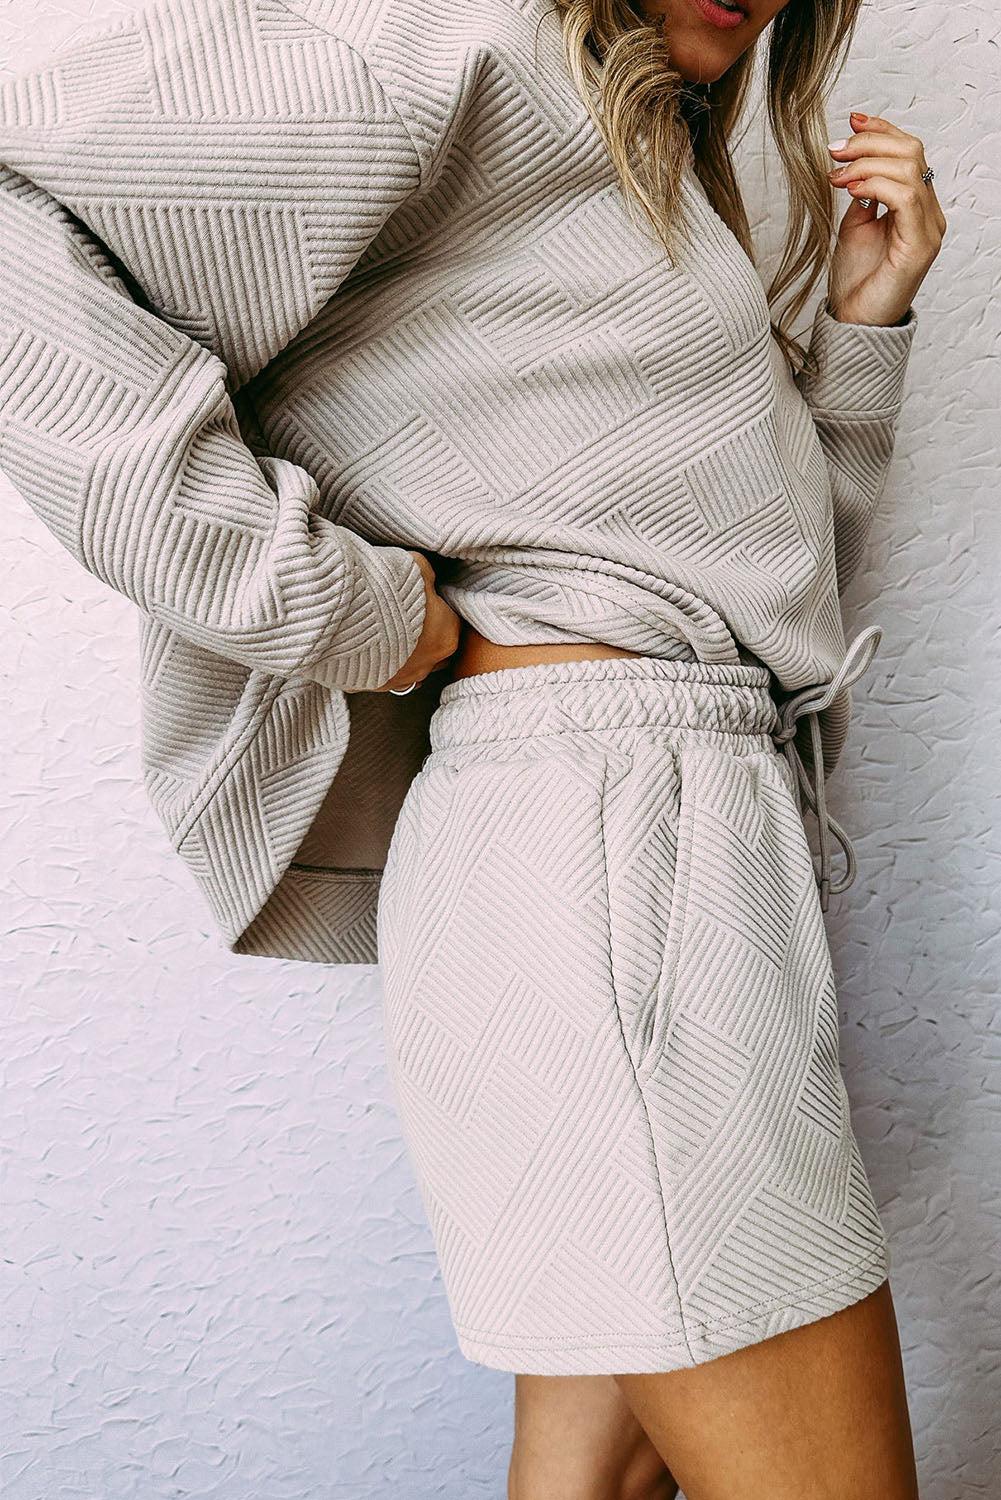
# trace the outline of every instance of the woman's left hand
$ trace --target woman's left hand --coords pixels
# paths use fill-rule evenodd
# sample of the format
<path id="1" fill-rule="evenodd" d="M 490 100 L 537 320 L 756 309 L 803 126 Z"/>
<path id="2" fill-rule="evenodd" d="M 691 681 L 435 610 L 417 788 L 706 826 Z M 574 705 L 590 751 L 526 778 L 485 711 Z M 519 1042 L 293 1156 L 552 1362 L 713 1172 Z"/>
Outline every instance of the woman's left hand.
<path id="1" fill-rule="evenodd" d="M 909 309 L 914 296 L 941 247 L 947 223 L 931 182 L 921 180 L 928 166 L 922 141 L 883 118 L 852 113 L 849 118 L 858 131 L 830 154 L 846 164 L 831 171 L 832 183 L 846 188 L 853 198 L 841 221 L 830 271 L 828 309 L 839 321 L 881 325 L 899 323 Z M 887 205 L 887 213 L 878 218 L 879 203 Z M 858 200 L 870 199 L 868 207 Z"/>

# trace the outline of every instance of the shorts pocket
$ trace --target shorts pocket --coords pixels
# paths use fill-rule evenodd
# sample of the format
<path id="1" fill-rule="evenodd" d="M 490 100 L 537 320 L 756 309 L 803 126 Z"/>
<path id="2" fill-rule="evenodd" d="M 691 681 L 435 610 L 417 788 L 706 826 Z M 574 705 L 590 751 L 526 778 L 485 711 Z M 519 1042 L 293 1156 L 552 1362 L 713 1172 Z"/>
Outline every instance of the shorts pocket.
<path id="1" fill-rule="evenodd" d="M 678 779 L 674 817 L 676 841 L 673 875 L 669 895 L 666 900 L 667 924 L 663 950 L 663 960 L 658 977 L 650 1035 L 650 1045 L 638 1071 L 644 1078 L 649 1067 L 655 1066 L 661 1049 L 664 1045 L 671 1022 L 681 957 L 684 946 L 693 867 L 696 851 L 698 764 L 696 756 L 681 749 L 678 754 Z"/>
<path id="2" fill-rule="evenodd" d="M 686 751 L 675 736 L 670 743 L 644 735 L 632 744 L 628 776 L 608 776 L 603 809 L 603 830 L 607 867 L 611 964 L 614 994 L 625 1045 L 638 1076 L 643 1073 L 667 1026 L 684 920 L 686 877 L 692 855 Z"/>
<path id="3" fill-rule="evenodd" d="M 741 1073 L 745 1031 L 762 996 L 761 1030 L 796 1022 L 784 1012 L 789 1003 L 789 977 L 804 952 L 826 951 L 806 834 L 777 756 L 772 751 L 689 744 L 678 749 L 680 785 L 676 795 L 676 844 L 661 967 L 652 1006 L 648 1045 L 638 1069 L 645 1081 L 656 1069 L 662 1079 L 672 1075 L 671 1055 L 716 1046 L 723 1035 L 740 1034 L 742 1041 L 718 1066 L 729 1077 Z"/>

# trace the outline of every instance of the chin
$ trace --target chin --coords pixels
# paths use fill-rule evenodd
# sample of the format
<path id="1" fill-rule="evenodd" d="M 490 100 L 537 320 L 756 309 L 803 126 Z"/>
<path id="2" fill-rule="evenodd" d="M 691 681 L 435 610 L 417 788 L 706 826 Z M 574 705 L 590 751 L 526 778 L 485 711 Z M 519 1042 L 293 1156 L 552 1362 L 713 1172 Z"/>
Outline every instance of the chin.
<path id="1" fill-rule="evenodd" d="M 696 53 L 681 46 L 671 48 L 671 62 L 685 81 L 692 83 L 712 83 L 719 79 L 736 60 L 735 56 L 714 56 L 711 49 L 707 48 Z"/>

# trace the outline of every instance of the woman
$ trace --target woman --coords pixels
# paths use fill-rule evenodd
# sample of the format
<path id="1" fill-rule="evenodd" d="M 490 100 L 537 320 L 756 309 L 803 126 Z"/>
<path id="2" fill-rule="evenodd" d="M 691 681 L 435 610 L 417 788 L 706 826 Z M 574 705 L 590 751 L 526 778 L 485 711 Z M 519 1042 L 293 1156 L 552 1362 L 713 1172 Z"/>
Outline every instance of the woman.
<path id="1" fill-rule="evenodd" d="M 509 1476 L 510 1500 L 675 1496 L 679 1482 L 689 1500 L 798 1495 L 905 1500 L 917 1491 L 897 1332 L 880 1234 L 852 1138 L 856 1274 L 835 1283 L 820 1216 L 813 1241 L 791 1185 L 797 1166 L 844 1200 L 848 1179 L 808 1156 L 818 1140 L 790 1134 L 789 1093 L 808 1062 L 820 1092 L 839 1092 L 833 984 L 807 855 L 774 828 L 785 874 L 761 857 L 740 818 L 768 818 L 780 785 L 764 771 L 770 729 L 762 658 L 742 650 L 738 667 L 713 667 L 591 640 L 499 644 L 468 620 L 504 634 L 503 616 L 480 613 L 460 584 L 440 592 L 467 618 L 430 733 L 432 752 L 411 787 L 396 827 L 380 898 L 380 948 L 395 1091 L 467 1357 L 516 1372 L 515 1436 Z M 745 93 L 754 44 L 772 22 L 769 110 L 801 204 L 809 201 L 815 250 L 827 247 L 823 186 L 806 150 L 823 119 L 818 94 L 859 8 L 750 0 L 740 10 L 711 0 L 656 0 L 641 24 L 629 6 L 561 0 L 569 70 L 583 84 L 589 48 L 604 56 L 603 98 L 614 158 L 629 179 L 617 138 L 675 74 L 696 89 L 679 89 L 676 108 L 645 115 L 654 151 L 664 155 L 639 192 L 649 209 L 673 201 L 672 125 L 688 110 L 695 145 L 718 171 L 727 159 L 723 139 Z M 831 144 L 831 181 L 851 197 L 831 262 L 828 308 L 839 322 L 891 329 L 913 320 L 912 298 L 938 252 L 945 226 L 919 139 L 885 119 L 851 112 L 851 135 Z M 794 1053 L 768 1068 L 754 1033 L 767 1037 L 766 1053 L 797 1022 L 794 994 L 822 1018 L 806 1045 L 814 1061 Z M 390 691 L 421 681 L 451 648 L 436 620 Z M 786 990 L 771 988 L 733 940 L 734 928 L 757 922 Z M 725 1240 L 743 1213 L 755 1221 L 719 1274 L 727 1295 L 700 1297 L 713 1272 L 714 1239 Z M 716 927 L 708 920 L 714 901 L 757 903 Z M 800 133 L 781 105 L 793 86 L 809 116 Z M 801 1287 L 798 1303 L 776 1299 L 779 1285 Z M 839 1109 L 843 1142 L 850 1130 L 843 1098 Z"/>
<path id="2" fill-rule="evenodd" d="M 837 600 L 858 566 L 891 441 L 915 319 L 911 301 L 938 250 L 944 228 L 920 140 L 885 119 L 856 117 L 837 157 L 850 204 L 827 267 L 833 205 L 820 180 L 823 88 L 854 25 L 858 0 L 751 0 L 746 10 L 675 0 L 644 13 L 618 0 L 284 0 L 160 0 L 3 93 L 0 188 L 0 462 L 63 545 L 143 610 L 144 768 L 152 798 L 236 951 L 358 962 L 376 889 L 389 1063 L 463 1352 L 517 1376 L 513 1500 L 685 1494 L 909 1497 L 916 1491 L 883 1233 L 854 1139 L 837 1062 L 837 1006 L 821 911 L 854 874 L 852 848 L 822 799 L 848 727 L 849 689 L 872 656 L 874 626 L 846 646 Z M 771 323 L 725 145 L 745 92 L 754 42 L 770 23 L 769 111 L 792 185 L 791 249 L 777 286 L 830 269 L 804 367 L 783 326 Z M 367 767 L 429 705 L 431 754 L 407 786 L 381 879 L 384 812 Z M 818 813 L 819 887 L 801 815 L 804 799 Z M 397 784 L 408 770 L 415 737 L 383 763 Z M 843 844 L 848 878 L 831 883 L 830 832 Z"/>

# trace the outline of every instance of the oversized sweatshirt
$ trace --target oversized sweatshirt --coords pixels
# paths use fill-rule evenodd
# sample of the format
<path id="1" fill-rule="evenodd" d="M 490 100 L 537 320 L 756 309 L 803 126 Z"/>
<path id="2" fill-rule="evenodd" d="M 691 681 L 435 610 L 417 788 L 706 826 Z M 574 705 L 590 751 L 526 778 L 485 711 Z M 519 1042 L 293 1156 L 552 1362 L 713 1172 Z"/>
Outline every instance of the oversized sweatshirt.
<path id="1" fill-rule="evenodd" d="M 767 665 L 776 699 L 830 680 L 846 654 L 840 597 L 859 565 L 892 448 L 916 314 L 889 328 L 840 323 L 820 303 L 810 332 L 818 373 L 793 375 L 773 336 L 760 273 L 710 204 L 688 156 L 681 188 L 688 240 L 674 262 L 626 195 L 564 63 L 559 14 L 546 0 L 158 0 L 77 40 L 0 90 L 0 467 L 56 539 L 139 610 L 143 778 L 151 802 L 232 951 L 328 962 L 376 962 L 376 900 L 386 851 L 405 791 L 429 748 L 427 728 L 444 673 L 403 698 L 375 690 L 402 667 L 421 635 L 426 595 L 413 548 L 433 561 L 441 594 L 460 615 L 496 642 L 602 641 L 654 656 Z M 848 688 L 820 714 L 824 778 L 836 765 L 848 728 Z M 295 859 L 303 839 L 322 826 L 324 858 Z"/>

